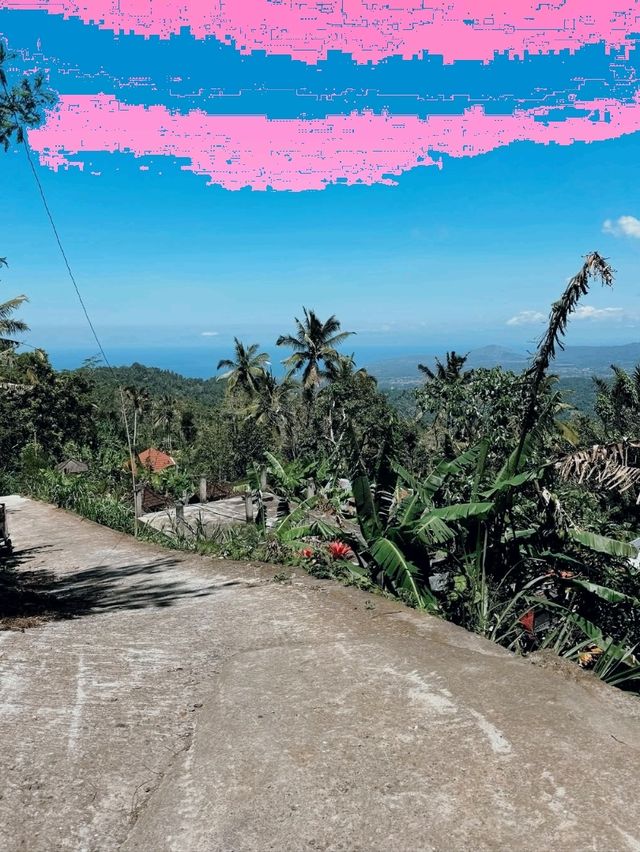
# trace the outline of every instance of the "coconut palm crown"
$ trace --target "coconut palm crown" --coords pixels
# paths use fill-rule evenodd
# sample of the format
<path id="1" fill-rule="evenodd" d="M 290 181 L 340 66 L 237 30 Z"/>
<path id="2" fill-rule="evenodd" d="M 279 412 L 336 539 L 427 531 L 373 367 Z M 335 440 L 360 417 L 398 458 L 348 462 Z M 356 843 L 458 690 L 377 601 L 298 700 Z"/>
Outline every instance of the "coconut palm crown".
<path id="1" fill-rule="evenodd" d="M 259 353 L 259 344 L 252 344 L 247 347 L 238 339 L 234 337 L 235 360 L 229 359 L 221 359 L 217 366 L 217 371 L 225 367 L 228 371 L 218 377 L 218 381 L 226 380 L 228 388 L 232 390 L 238 388 L 250 394 L 254 393 L 258 382 L 265 377 L 265 369 L 269 363 L 269 357 L 267 353 Z"/>
<path id="2" fill-rule="evenodd" d="M 333 314 L 323 323 L 314 311 L 303 307 L 304 317 L 303 321 L 296 318 L 296 335 L 281 335 L 276 342 L 278 346 L 285 346 L 294 350 L 292 355 L 287 358 L 283 362 L 291 374 L 302 372 L 302 387 L 308 392 L 312 392 L 324 378 L 331 377 L 339 367 L 342 357 L 336 348 L 355 332 L 340 332 L 341 324 Z"/>
<path id="3" fill-rule="evenodd" d="M 29 330 L 27 324 L 20 320 L 14 318 L 13 314 L 28 300 L 26 296 L 21 295 L 0 303 L 0 351 L 12 349 L 18 344 L 14 336 Z M 0 267 L 7 266 L 6 258 L 0 258 Z"/>

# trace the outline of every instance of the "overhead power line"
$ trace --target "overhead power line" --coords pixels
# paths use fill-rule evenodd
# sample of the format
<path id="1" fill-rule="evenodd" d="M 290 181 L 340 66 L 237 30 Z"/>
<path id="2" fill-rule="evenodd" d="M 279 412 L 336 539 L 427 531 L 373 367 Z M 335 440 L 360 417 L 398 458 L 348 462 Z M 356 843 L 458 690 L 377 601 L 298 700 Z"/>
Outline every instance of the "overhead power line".
<path id="1" fill-rule="evenodd" d="M 90 315 L 74 274 L 67 254 L 64 247 L 30 151 L 25 128 L 20 122 L 18 115 L 14 109 L 13 114 L 16 124 L 20 128 L 23 147 L 49 222 L 69 277 L 87 323 L 95 340 L 102 358 L 114 379 L 118 388 L 121 404 L 121 413 L 125 429 L 130 461 L 134 507 L 134 530 L 136 537 L 138 533 L 138 521 L 136 509 L 136 469 L 134 455 L 126 409 L 124 391 L 115 371 L 108 358 Z M 6 83 L 2 78 L 2 84 L 7 101 L 11 102 Z"/>

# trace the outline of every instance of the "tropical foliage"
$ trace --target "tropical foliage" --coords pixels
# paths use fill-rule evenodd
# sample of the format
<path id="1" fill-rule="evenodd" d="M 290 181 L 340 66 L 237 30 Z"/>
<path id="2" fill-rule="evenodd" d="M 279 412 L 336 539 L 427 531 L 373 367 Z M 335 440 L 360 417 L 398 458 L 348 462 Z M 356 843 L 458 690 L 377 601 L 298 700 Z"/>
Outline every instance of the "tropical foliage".
<path id="1" fill-rule="evenodd" d="M 334 316 L 325 321 L 306 308 L 294 334 L 281 336 L 276 343 L 292 349 L 280 377 L 258 345 L 235 340 L 233 353 L 217 365 L 225 373 L 213 384 L 136 366 L 109 374 L 91 362 L 73 373 L 55 373 L 43 353 L 18 354 L 4 366 L 0 441 L 6 482 L 121 529 L 130 529 L 132 510 L 119 386 L 136 451 L 151 445 L 171 453 L 178 467 L 148 478 L 155 491 L 175 498 L 195 492 L 201 473 L 220 486 L 220 494 L 251 489 L 259 507 L 255 525 L 227 530 L 194 529 L 174 544 L 234 558 L 258 558 L 303 567 L 318 577 L 331 577 L 398 598 L 411 606 L 453 621 L 519 653 L 550 648 L 615 685 L 630 686 L 638 679 L 640 572 L 635 545 L 640 473 L 634 415 L 640 406 L 639 379 L 614 369 L 613 382 L 599 381 L 594 417 L 578 413 L 566 403 L 550 370 L 571 316 L 594 279 L 611 286 L 612 272 L 601 256 L 592 253 L 553 306 L 546 331 L 527 370 L 520 374 L 498 369 L 468 369 L 465 356 L 452 352 L 428 369 L 412 405 L 394 406 L 373 377 L 339 349 L 348 337 Z M 91 472 L 82 480 L 51 471 L 54 463 L 70 453 L 87 461 Z M 277 515 L 266 524 L 264 489 L 276 495 Z"/>
<path id="2" fill-rule="evenodd" d="M 22 143 L 24 139 L 24 129 L 38 125 L 41 121 L 43 108 L 53 105 L 55 98 L 53 93 L 45 87 L 43 75 L 37 75 L 31 79 L 26 77 L 10 88 L 3 66 L 11 56 L 7 51 L 4 44 L 0 40 L 0 143 L 6 152 L 13 138 L 18 143 Z"/>
<path id="3" fill-rule="evenodd" d="M 312 394 L 320 385 L 322 380 L 333 376 L 340 368 L 342 358 L 337 349 L 353 332 L 342 332 L 340 323 L 335 316 L 331 316 L 326 321 L 322 322 L 314 311 L 303 308 L 303 320 L 295 319 L 296 327 L 295 334 L 280 335 L 275 345 L 291 348 L 294 352 L 284 362 L 291 375 L 300 373 L 303 388 L 307 394 Z"/>
<path id="4" fill-rule="evenodd" d="M 27 296 L 21 295 L 0 303 L 0 356 L 6 356 L 17 345 L 16 336 L 28 331 L 28 327 L 26 323 L 14 316 L 17 311 L 27 300 Z M 0 268 L 8 265 L 5 257 L 0 259 Z"/>

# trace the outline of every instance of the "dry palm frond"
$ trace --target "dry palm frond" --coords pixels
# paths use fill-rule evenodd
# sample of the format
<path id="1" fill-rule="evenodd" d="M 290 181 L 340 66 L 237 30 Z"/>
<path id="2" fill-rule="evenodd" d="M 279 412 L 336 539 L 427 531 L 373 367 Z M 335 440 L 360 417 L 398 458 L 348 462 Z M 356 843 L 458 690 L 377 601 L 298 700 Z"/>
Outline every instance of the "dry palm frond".
<path id="1" fill-rule="evenodd" d="M 604 649 L 594 644 L 590 644 L 585 650 L 578 654 L 578 664 L 583 668 L 589 668 L 593 666 L 599 657 L 604 654 Z"/>
<path id="2" fill-rule="evenodd" d="M 513 468 L 517 471 L 528 436 L 536 422 L 540 404 L 539 396 L 551 361 L 555 358 L 556 350 L 564 348 L 563 340 L 569 319 L 572 313 L 577 309 L 580 298 L 588 293 L 591 279 L 599 278 L 603 285 L 611 287 L 613 283 L 613 270 L 604 258 L 596 252 L 591 252 L 586 258 L 582 267 L 576 275 L 571 278 L 560 299 L 552 305 L 547 330 L 539 342 L 535 356 L 526 374 L 529 383 L 528 400 L 521 426 L 519 442 L 514 457 Z"/>
<path id="3" fill-rule="evenodd" d="M 589 284 L 592 277 L 600 278 L 603 285 L 611 287 L 613 283 L 613 271 L 607 262 L 596 251 L 588 255 L 581 269 L 569 282 L 561 298 L 552 305 L 547 331 L 540 341 L 537 351 L 529 372 L 534 388 L 538 387 L 556 353 L 556 347 L 563 350 L 564 346 L 562 339 L 565 333 L 569 317 L 576 309 L 581 296 L 586 295 L 589 289 Z"/>
<path id="4" fill-rule="evenodd" d="M 556 464 L 556 468 L 563 479 L 576 481 L 580 484 L 591 484 L 597 489 L 623 493 L 634 487 L 640 487 L 640 467 L 636 465 L 640 444 L 624 441 L 603 445 L 598 445 L 567 455 Z"/>
<path id="5" fill-rule="evenodd" d="M 554 527 L 564 530 L 576 527 L 566 513 L 557 495 L 551 492 L 546 487 L 541 487 L 536 482 L 536 489 L 549 517 L 554 520 Z"/>

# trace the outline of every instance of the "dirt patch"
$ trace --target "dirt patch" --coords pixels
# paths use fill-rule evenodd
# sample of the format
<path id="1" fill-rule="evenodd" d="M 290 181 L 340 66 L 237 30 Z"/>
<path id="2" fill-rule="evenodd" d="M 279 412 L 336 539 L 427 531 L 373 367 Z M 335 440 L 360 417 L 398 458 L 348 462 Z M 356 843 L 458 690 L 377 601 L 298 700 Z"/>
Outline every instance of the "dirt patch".
<path id="1" fill-rule="evenodd" d="M 559 656 L 551 650 L 541 650 L 529 654 L 526 659 L 531 663 L 538 667 L 558 672 L 568 679 L 577 683 L 581 683 L 587 685 L 595 684 L 604 685 L 591 671 L 585 670 L 572 661 Z"/>
<path id="2" fill-rule="evenodd" d="M 49 614 L 45 614 L 38 616 L 23 616 L 0 618 L 0 631 L 19 631 L 23 632 L 27 629 L 39 627 L 56 616 Z"/>

